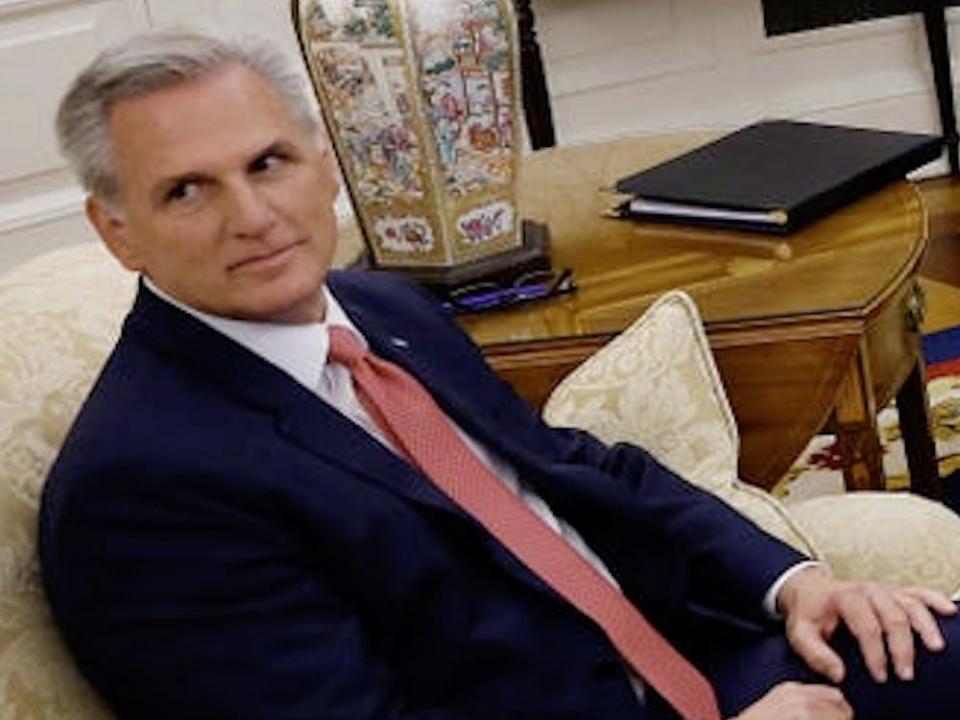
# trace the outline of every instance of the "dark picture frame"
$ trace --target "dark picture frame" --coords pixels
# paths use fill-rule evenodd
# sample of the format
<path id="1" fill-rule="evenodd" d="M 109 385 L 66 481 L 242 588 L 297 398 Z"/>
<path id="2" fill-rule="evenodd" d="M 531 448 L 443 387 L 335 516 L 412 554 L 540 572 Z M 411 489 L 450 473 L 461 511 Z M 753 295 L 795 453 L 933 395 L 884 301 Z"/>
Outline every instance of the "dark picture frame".
<path id="1" fill-rule="evenodd" d="M 960 5 L 960 0 L 931 2 L 926 0 L 761 0 L 766 36 L 774 36 L 863 21 Z"/>

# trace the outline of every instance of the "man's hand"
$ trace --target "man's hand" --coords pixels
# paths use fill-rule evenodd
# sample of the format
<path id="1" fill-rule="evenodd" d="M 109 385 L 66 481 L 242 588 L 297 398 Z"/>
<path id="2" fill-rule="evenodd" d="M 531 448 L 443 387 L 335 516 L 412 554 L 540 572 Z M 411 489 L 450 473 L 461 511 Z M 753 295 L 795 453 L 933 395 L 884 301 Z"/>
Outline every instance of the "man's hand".
<path id="1" fill-rule="evenodd" d="M 759 700 L 732 720 L 850 720 L 854 714 L 839 689 L 829 686 L 786 682 L 776 686 Z"/>
<path id="2" fill-rule="evenodd" d="M 870 675 L 878 682 L 886 682 L 889 659 L 898 678 L 905 681 L 913 680 L 915 657 L 914 633 L 918 634 L 927 650 L 937 652 L 946 646 L 934 614 L 947 616 L 956 614 L 957 608 L 951 600 L 938 591 L 916 588 L 897 588 L 874 583 L 848 582 L 834 579 L 824 567 L 818 566 L 802 570 L 791 576 L 780 590 L 776 603 L 786 619 L 786 632 L 789 643 L 811 668 L 838 683 L 845 677 L 845 667 L 840 657 L 827 642 L 842 621 L 858 642 Z"/>

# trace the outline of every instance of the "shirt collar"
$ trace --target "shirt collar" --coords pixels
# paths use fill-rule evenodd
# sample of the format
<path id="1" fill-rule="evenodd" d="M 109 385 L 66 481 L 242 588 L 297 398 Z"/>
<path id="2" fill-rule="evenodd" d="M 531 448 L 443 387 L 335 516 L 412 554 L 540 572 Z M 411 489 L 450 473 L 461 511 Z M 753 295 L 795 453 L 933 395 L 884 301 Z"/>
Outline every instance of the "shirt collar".
<path id="1" fill-rule="evenodd" d="M 277 367 L 311 390 L 317 389 L 328 359 L 329 347 L 329 327 L 334 326 L 345 327 L 366 345 L 363 335 L 348 317 L 333 294 L 325 284 L 318 290 L 324 294 L 326 312 L 324 321 L 300 324 L 288 324 L 239 320 L 210 314 L 200 311 L 177 300 L 158 287 L 148 277 L 143 276 L 144 285 L 158 297 L 204 323 Z"/>

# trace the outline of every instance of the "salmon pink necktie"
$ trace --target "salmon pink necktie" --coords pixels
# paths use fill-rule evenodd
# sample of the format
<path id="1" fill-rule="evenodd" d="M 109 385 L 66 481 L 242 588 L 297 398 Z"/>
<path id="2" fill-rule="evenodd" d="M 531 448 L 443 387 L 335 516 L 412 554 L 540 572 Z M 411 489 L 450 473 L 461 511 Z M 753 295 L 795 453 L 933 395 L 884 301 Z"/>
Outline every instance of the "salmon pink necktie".
<path id="1" fill-rule="evenodd" d="M 686 720 L 720 720 L 721 716 L 714 692 L 707 679 L 670 644 L 623 595 L 488 469 L 458 435 L 448 418 L 418 381 L 400 367 L 375 356 L 346 328 L 330 327 L 330 358 L 349 369 L 359 400 L 390 440 L 448 497 L 482 524 L 496 539 L 534 573 L 599 626 L 632 669 Z"/>

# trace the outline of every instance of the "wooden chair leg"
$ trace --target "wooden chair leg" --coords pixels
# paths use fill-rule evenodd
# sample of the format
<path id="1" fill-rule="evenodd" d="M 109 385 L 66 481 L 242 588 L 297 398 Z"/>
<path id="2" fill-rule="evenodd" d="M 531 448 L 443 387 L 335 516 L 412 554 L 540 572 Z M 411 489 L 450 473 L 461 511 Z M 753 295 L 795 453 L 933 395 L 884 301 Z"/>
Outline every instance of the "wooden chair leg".
<path id="1" fill-rule="evenodd" d="M 958 159 L 958 145 L 960 141 L 957 130 L 952 83 L 949 41 L 946 25 L 944 3 L 939 0 L 925 0 L 923 14 L 927 41 L 938 101 L 942 132 L 946 143 L 951 175 L 960 175 L 960 159 Z"/>
<path id="2" fill-rule="evenodd" d="M 878 435 L 877 411 L 873 397 L 868 370 L 863 364 L 863 353 L 857 352 L 852 359 L 848 370 L 842 381 L 834 411 L 834 422 L 838 448 L 842 459 L 845 485 L 848 490 L 885 490 L 885 478 L 882 462 L 882 449 Z"/>
<path id="3" fill-rule="evenodd" d="M 926 390 L 924 367 L 922 361 L 918 361 L 896 396 L 900 424 L 911 481 L 911 491 L 936 499 L 942 498 L 942 489 L 936 457 L 935 443 L 931 433 L 928 396 Z"/>
<path id="4" fill-rule="evenodd" d="M 516 6 L 518 21 L 524 111 L 531 145 L 534 150 L 546 147 L 551 147 L 556 144 L 552 110 L 545 74 L 541 50 L 536 35 L 534 14 L 530 0 L 516 0 Z"/>

